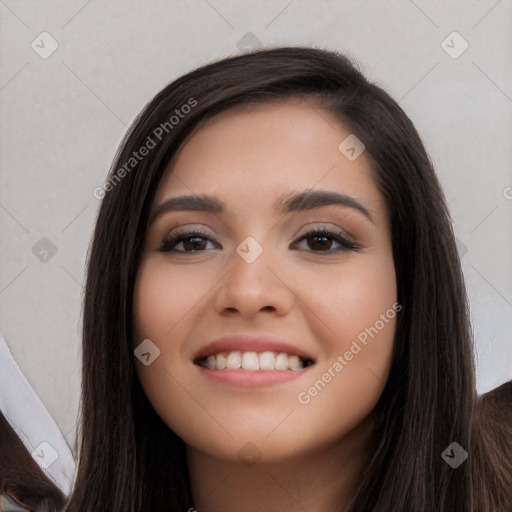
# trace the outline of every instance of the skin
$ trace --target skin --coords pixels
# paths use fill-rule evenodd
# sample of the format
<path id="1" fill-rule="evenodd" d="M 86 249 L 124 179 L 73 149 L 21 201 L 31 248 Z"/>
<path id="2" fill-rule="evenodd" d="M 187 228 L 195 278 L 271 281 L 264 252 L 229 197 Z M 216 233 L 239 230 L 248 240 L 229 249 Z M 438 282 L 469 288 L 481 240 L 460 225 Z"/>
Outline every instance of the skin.
<path id="1" fill-rule="evenodd" d="M 195 507 L 202 512 L 245 510 L 250 502 L 253 510 L 326 511 L 346 507 L 369 452 L 368 437 L 375 420 L 374 408 L 384 388 L 390 366 L 396 318 L 389 319 L 373 338 L 336 373 L 333 364 L 350 349 L 352 342 L 396 303 L 396 283 L 388 215 L 365 154 L 350 162 L 337 147 L 350 133 L 332 114 L 302 101 L 290 101 L 255 107 L 243 112 L 225 112 L 201 124 L 175 155 L 159 187 L 154 203 L 155 207 L 172 197 L 191 194 L 212 194 L 227 203 L 225 212 L 171 211 L 158 216 L 149 226 L 134 293 L 134 348 L 148 338 L 160 349 L 160 355 L 147 367 L 136 359 L 136 369 L 145 393 L 158 414 L 185 442 Z M 315 365 L 296 380 L 265 387 L 244 388 L 216 383 L 205 377 L 191 360 L 200 348 L 222 335 L 242 332 L 278 335 L 314 355 Z M 353 196 L 368 209 L 374 222 L 352 207 L 333 205 L 283 214 L 273 209 L 273 202 L 284 194 L 311 189 L 333 191 Z M 199 239 L 199 251 L 191 252 L 190 244 L 177 242 L 174 253 L 158 251 L 159 244 L 178 227 L 206 230 L 210 239 Z M 302 238 L 309 230 L 325 227 L 346 233 L 359 245 L 357 251 L 328 252 L 340 246 L 334 239 Z M 263 248 L 263 254 L 249 264 L 234 250 L 249 235 Z M 297 400 L 331 367 L 331 380 L 306 404 Z M 250 441 L 256 462 L 250 466 L 242 462 L 238 452 Z"/>

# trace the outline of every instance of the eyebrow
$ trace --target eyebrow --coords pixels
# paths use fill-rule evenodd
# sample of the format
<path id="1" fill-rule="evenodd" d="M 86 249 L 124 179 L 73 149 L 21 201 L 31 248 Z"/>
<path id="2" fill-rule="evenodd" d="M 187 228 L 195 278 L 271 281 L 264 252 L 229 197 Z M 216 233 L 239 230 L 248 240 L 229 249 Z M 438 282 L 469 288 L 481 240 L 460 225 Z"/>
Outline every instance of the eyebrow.
<path id="1" fill-rule="evenodd" d="M 283 214 L 292 212 L 309 210 L 332 205 L 336 205 L 353 209 L 362 214 L 375 225 L 375 221 L 370 213 L 369 209 L 354 197 L 332 191 L 316 190 L 310 191 L 294 192 L 280 196 L 274 203 L 274 209 Z M 154 209 L 150 216 L 150 224 L 159 216 L 170 211 L 202 211 L 212 213 L 222 213 L 226 208 L 226 203 L 214 196 L 204 195 L 187 195 L 170 198 Z"/>

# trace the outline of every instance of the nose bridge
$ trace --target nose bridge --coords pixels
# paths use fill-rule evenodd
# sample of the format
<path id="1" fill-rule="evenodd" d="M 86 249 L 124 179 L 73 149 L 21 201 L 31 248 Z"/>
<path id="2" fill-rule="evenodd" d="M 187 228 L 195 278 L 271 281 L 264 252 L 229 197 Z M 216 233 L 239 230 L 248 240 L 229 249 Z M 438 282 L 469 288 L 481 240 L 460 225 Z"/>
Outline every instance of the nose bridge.
<path id="1" fill-rule="evenodd" d="M 278 260 L 277 255 L 272 254 L 272 248 L 270 247 L 269 238 L 260 234 L 254 236 L 250 235 L 245 238 L 236 246 L 235 251 L 230 260 L 230 264 L 233 268 L 231 282 L 249 287 L 248 292 L 252 289 L 260 294 L 264 293 L 274 286 L 273 282 L 274 278 L 270 268 L 280 266 L 275 264 Z"/>
<path id="2" fill-rule="evenodd" d="M 226 309 L 237 310 L 245 315 L 253 314 L 263 309 L 271 307 L 283 314 L 291 308 L 294 301 L 294 293 L 286 282 L 285 276 L 279 276 L 282 265 L 279 264 L 279 254 L 273 253 L 272 244 L 268 243 L 268 239 L 263 236 L 259 236 L 261 243 L 253 236 L 247 236 L 236 247 L 229 261 L 230 270 L 223 281 L 216 299 L 216 306 L 219 312 Z M 267 244 L 263 243 L 263 237 L 267 240 Z"/>

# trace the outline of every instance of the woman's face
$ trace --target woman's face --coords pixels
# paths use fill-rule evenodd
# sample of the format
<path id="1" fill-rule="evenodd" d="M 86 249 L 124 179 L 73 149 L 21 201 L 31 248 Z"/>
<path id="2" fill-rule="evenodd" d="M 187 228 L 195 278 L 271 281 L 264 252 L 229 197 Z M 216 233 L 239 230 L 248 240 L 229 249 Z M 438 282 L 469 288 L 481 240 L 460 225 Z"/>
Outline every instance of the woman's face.
<path id="1" fill-rule="evenodd" d="M 333 114 L 298 101 L 255 107 L 242 113 L 226 112 L 206 122 L 191 136 L 173 160 L 159 188 L 154 205 L 156 213 L 149 226 L 134 293 L 136 369 L 144 391 L 160 418 L 192 448 L 223 459 L 257 459 L 277 461 L 312 450 L 335 447 L 371 413 L 383 390 L 389 371 L 396 319 L 396 285 L 388 216 L 364 152 L 357 157 L 360 147 Z M 182 196 L 209 197 L 200 205 L 191 201 L 170 202 Z"/>

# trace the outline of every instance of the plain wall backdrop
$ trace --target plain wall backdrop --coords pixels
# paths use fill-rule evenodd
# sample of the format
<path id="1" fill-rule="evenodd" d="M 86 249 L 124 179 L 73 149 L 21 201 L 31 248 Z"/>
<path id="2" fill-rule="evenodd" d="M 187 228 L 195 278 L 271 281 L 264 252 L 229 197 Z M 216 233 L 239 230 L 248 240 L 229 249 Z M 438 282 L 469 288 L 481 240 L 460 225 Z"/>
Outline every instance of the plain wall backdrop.
<path id="1" fill-rule="evenodd" d="M 367 76 L 389 92 L 413 120 L 436 167 L 450 207 L 469 294 L 476 346 L 478 391 L 483 393 L 512 378 L 512 89 L 512 0 L 433 1 L 413 0 L 300 0 L 240 1 L 229 0 L 107 1 L 103 0 L 53 1 L 0 0 L 0 225 L 1 247 L 0 284 L 0 329 L 26 377 L 57 422 L 70 446 L 74 446 L 80 387 L 80 320 L 85 258 L 99 202 L 92 193 L 104 181 L 120 139 L 143 106 L 169 82 L 199 65 L 258 46 L 307 45 L 345 52 L 355 59 Z"/>

